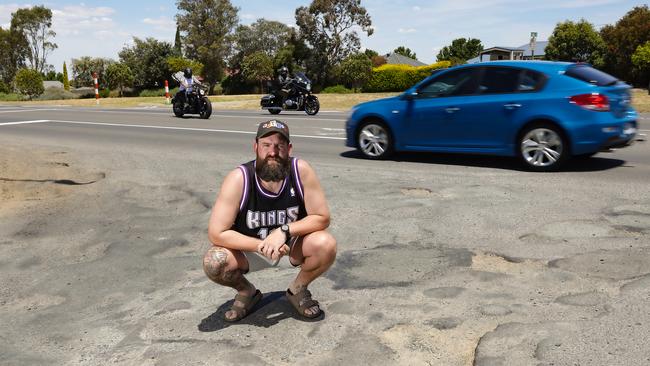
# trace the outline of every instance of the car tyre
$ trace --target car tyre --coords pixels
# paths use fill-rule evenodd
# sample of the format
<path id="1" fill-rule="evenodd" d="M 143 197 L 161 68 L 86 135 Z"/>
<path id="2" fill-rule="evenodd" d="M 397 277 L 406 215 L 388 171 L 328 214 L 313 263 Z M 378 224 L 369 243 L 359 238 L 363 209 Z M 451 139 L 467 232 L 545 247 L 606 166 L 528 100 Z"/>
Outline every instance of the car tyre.
<path id="1" fill-rule="evenodd" d="M 389 129 L 384 123 L 377 121 L 371 121 L 363 124 L 359 129 L 357 135 L 357 145 L 359 150 L 366 158 L 378 160 L 380 159 L 384 159 L 392 155 L 394 152 L 393 138 Z"/>
<path id="2" fill-rule="evenodd" d="M 549 123 L 537 123 L 526 128 L 520 133 L 517 141 L 518 151 L 518 157 L 527 170 L 542 172 L 555 171 L 559 169 L 568 158 L 570 154 L 568 141 L 561 129 Z"/>
<path id="3" fill-rule="evenodd" d="M 281 111 L 281 109 L 277 108 L 279 109 L 268 109 L 268 110 L 271 114 L 276 115 L 280 113 Z"/>

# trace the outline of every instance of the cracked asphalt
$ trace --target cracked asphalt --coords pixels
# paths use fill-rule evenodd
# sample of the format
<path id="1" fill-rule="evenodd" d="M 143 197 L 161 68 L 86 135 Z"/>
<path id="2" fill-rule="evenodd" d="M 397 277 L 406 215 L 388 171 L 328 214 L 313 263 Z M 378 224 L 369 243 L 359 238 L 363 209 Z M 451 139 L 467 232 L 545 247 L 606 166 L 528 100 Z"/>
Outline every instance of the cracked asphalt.
<path id="1" fill-rule="evenodd" d="M 210 120 L 176 120 L 163 111 L 61 110 L 11 112 L 0 115 L 0 297 L 0 365 L 64 364 L 69 365 L 283 365 L 304 364 L 479 365 L 650 365 L 650 307 L 650 146 L 646 143 L 572 163 L 560 173 L 538 174 L 521 171 L 511 159 L 431 154 L 405 154 L 388 161 L 367 161 L 343 146 L 341 140 L 314 137 L 340 137 L 344 114 L 324 113 L 312 119 L 298 114 L 280 115 L 300 137 L 294 139 L 295 155 L 311 162 L 328 197 L 333 219 L 330 229 L 340 243 L 336 265 L 310 288 L 325 310 L 324 318 L 309 322 L 299 319 L 282 294 L 297 272 L 284 259 L 276 269 L 256 261 L 248 277 L 266 295 L 256 311 L 237 324 L 222 321 L 235 292 L 210 283 L 200 265 L 207 243 L 207 222 L 220 182 L 229 171 L 252 157 L 252 130 L 269 115 L 249 111 L 216 113 Z M 106 123 L 102 125 L 43 122 L 2 126 L 3 122 L 39 120 Z M 211 132 L 133 127 L 139 125 L 215 130 Z M 650 125 L 644 114 L 641 128 Z"/>

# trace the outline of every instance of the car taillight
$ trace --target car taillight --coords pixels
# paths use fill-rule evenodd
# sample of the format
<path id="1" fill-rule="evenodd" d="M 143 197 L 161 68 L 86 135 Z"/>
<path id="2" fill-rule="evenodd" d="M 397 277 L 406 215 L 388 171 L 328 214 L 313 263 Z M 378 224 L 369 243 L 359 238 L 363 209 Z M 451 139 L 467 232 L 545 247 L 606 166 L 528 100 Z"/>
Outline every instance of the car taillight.
<path id="1" fill-rule="evenodd" d="M 585 94 L 577 95 L 570 97 L 570 103 L 578 105 L 586 109 L 596 111 L 609 111 L 610 107 L 609 100 L 607 96 L 599 93 L 591 93 L 589 94 Z"/>

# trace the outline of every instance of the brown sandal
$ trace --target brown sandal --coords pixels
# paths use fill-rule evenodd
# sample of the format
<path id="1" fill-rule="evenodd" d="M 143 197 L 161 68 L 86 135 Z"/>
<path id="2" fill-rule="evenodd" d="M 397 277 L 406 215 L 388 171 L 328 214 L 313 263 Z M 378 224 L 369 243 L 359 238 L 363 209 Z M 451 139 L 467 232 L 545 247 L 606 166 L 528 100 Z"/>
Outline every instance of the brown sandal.
<path id="1" fill-rule="evenodd" d="M 309 290 L 305 288 L 297 294 L 292 294 L 288 288 L 286 294 L 287 298 L 292 305 L 298 312 L 302 316 L 306 318 L 312 319 L 318 317 L 323 313 L 319 305 L 318 301 L 312 299 L 311 294 Z M 308 314 L 304 311 L 314 306 L 318 306 L 319 311 L 315 314 Z"/>
<path id="2" fill-rule="evenodd" d="M 263 297 L 262 293 L 257 289 L 256 292 L 253 296 L 249 297 L 244 296 L 237 294 L 235 297 L 233 304 L 230 309 L 236 313 L 236 316 L 233 318 L 228 318 L 224 313 L 224 320 L 228 322 L 235 322 L 240 320 L 247 316 L 250 312 L 255 306 Z M 243 306 L 234 305 L 238 302 L 242 302 Z"/>

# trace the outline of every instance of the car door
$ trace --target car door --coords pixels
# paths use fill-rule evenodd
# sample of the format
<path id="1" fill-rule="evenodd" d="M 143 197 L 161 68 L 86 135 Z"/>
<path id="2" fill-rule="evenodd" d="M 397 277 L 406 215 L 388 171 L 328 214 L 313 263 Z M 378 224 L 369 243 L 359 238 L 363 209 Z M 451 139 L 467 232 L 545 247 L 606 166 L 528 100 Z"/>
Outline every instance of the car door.
<path id="1" fill-rule="evenodd" d="M 524 104 L 519 93 L 519 84 L 524 70 L 515 67 L 495 66 L 484 66 L 482 70 L 476 95 L 472 98 L 472 102 L 464 105 L 463 115 L 464 119 L 457 122 L 458 134 L 463 136 L 458 145 L 467 148 L 473 148 L 493 152 L 503 148 L 510 131 L 514 128 L 512 120 L 517 117 L 519 110 Z"/>
<path id="2" fill-rule="evenodd" d="M 457 146 L 462 136 L 462 129 L 459 125 L 465 117 L 465 106 L 471 102 L 472 95 L 476 92 L 478 84 L 479 69 L 475 67 L 466 67 L 455 70 L 451 70 L 433 78 L 428 82 L 419 87 L 416 93 L 412 95 L 407 105 L 404 123 L 405 134 L 404 145 L 410 149 L 444 148 Z"/>

